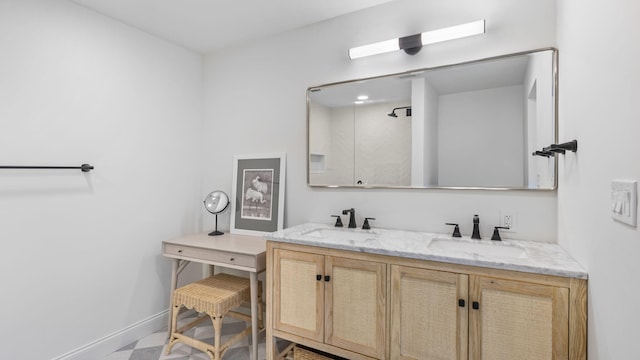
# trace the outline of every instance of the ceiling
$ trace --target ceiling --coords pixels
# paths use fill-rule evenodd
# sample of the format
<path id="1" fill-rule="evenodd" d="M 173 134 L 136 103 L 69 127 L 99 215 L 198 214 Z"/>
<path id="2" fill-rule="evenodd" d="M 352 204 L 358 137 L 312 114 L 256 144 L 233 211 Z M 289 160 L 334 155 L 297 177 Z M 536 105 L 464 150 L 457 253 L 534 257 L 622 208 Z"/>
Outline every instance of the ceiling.
<path id="1" fill-rule="evenodd" d="M 214 52 L 223 48 L 258 38 L 263 38 L 283 32 L 384 3 L 393 0 L 204 0 L 69 0 L 75 3 L 192 50 L 203 53 Z"/>

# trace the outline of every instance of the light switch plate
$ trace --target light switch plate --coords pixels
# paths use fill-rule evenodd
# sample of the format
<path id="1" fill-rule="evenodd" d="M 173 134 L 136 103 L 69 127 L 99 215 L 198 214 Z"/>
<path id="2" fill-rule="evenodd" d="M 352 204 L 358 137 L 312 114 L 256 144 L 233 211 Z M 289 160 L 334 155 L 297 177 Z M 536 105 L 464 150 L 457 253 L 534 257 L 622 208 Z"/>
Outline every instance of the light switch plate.
<path id="1" fill-rule="evenodd" d="M 612 180 L 611 197 L 611 215 L 613 219 L 632 226 L 637 226 L 637 181 L 627 180 Z"/>

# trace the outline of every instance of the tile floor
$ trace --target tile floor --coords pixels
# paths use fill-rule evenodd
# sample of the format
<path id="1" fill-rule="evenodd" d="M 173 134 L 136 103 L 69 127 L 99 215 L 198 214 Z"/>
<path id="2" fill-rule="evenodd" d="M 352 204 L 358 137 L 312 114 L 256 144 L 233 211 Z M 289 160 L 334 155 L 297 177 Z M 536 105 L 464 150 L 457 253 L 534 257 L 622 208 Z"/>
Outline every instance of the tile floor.
<path id="1" fill-rule="evenodd" d="M 166 331 L 159 331 L 124 347 L 106 357 L 104 360 L 209 360 L 209 357 L 203 352 L 180 343 L 175 344 L 171 352 L 168 356 L 165 351 L 168 336 Z M 223 360 L 249 360 L 251 347 L 247 337 L 241 341 L 235 344 L 225 353 Z M 196 327 L 189 330 L 184 334 L 209 343 L 213 343 L 213 328 L 210 320 L 202 322 Z M 222 331 L 222 343 L 231 336 L 243 330 L 248 326 L 246 322 L 227 317 L 225 320 Z M 258 356 L 259 360 L 265 360 L 265 334 L 263 331 L 258 337 Z M 187 312 L 178 322 L 179 327 L 195 319 L 196 314 Z M 283 346 L 278 343 L 278 347 Z"/>

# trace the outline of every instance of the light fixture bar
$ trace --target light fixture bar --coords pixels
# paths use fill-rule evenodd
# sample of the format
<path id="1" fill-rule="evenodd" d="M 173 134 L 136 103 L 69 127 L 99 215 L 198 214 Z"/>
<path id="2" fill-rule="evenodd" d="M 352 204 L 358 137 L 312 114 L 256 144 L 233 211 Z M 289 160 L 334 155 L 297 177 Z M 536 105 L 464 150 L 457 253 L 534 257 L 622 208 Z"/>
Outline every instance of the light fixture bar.
<path id="1" fill-rule="evenodd" d="M 418 52 L 421 46 L 471 36 L 485 33 L 485 20 L 477 21 L 426 32 L 401 38 L 397 38 L 356 47 L 349 49 L 349 56 L 351 60 L 373 55 L 381 54 L 404 49 L 402 45 L 402 39 L 407 40 L 413 40 L 414 37 L 420 37 L 422 45 L 411 47 L 412 51 L 407 51 L 407 53 L 414 54 Z"/>
<path id="2" fill-rule="evenodd" d="M 355 59 L 364 57 L 374 55 L 400 50 L 399 42 L 398 38 L 394 39 L 378 42 L 349 49 L 349 55 L 350 59 Z"/>
<path id="3" fill-rule="evenodd" d="M 422 45 L 426 45 L 440 42 L 462 38 L 485 33 L 485 20 L 477 21 L 450 27 L 421 33 Z"/>

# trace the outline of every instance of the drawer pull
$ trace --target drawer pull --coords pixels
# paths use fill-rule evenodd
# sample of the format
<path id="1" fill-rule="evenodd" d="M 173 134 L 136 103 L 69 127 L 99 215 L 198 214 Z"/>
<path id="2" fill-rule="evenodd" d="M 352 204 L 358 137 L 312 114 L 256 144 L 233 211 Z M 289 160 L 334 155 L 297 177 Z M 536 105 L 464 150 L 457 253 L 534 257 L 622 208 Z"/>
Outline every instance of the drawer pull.
<path id="1" fill-rule="evenodd" d="M 330 277 L 329 275 L 325 275 L 324 280 L 325 282 L 329 282 L 330 281 Z"/>
<path id="2" fill-rule="evenodd" d="M 316 279 L 317 281 L 321 281 L 322 280 L 322 276 L 323 275 L 320 274 L 316 275 Z"/>
<path id="3" fill-rule="evenodd" d="M 466 303 L 464 299 L 459 299 L 458 302 L 458 306 L 461 307 L 465 307 Z"/>
<path id="4" fill-rule="evenodd" d="M 472 304 L 472 308 L 475 310 L 478 310 L 480 306 L 478 302 L 476 301 L 475 300 Z"/>
<path id="5" fill-rule="evenodd" d="M 230 258 L 230 261 L 234 261 L 236 259 L 234 258 Z"/>
<path id="6" fill-rule="evenodd" d="M 182 250 L 178 250 L 178 253 L 182 253 L 184 251 Z"/>

